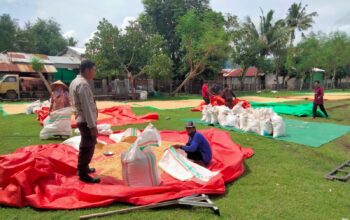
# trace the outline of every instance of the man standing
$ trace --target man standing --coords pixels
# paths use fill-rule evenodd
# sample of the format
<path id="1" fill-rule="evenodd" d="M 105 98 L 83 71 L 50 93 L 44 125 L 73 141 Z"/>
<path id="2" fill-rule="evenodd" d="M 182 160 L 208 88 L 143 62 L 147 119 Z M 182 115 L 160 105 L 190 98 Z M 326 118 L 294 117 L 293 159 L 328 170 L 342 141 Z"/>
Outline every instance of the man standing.
<path id="1" fill-rule="evenodd" d="M 205 102 L 206 105 L 210 104 L 210 100 L 209 98 L 210 94 L 209 91 L 208 86 L 204 80 L 202 80 L 202 97 Z"/>
<path id="2" fill-rule="evenodd" d="M 180 149 L 184 150 L 187 154 L 187 158 L 193 160 L 198 163 L 207 166 L 209 165 L 212 159 L 212 153 L 211 148 L 208 142 L 204 136 L 200 133 L 196 131 L 196 128 L 194 123 L 189 121 L 186 125 L 186 130 L 189 137 L 188 143 L 184 146 L 180 145 L 174 145 L 173 147 L 176 149 Z"/>
<path id="3" fill-rule="evenodd" d="M 324 89 L 320 86 L 320 82 L 319 81 L 315 81 L 315 92 L 313 106 L 313 119 L 315 119 L 317 112 L 317 106 L 320 106 L 321 111 L 325 114 L 326 117 L 328 117 L 328 115 L 325 109 L 323 104 L 324 100 L 323 99 L 324 93 Z"/>
<path id="4" fill-rule="evenodd" d="M 233 107 L 233 97 L 236 98 L 236 96 L 233 92 L 231 88 L 230 89 L 226 83 L 224 86 L 223 94 L 222 92 L 222 97 L 225 101 L 225 105 L 229 108 L 232 109 Z"/>
<path id="5" fill-rule="evenodd" d="M 77 124 L 80 131 L 81 136 L 81 140 L 79 148 L 78 163 L 78 171 L 79 179 L 84 182 L 91 183 L 99 183 L 100 179 L 89 176 L 89 172 L 90 173 L 96 172 L 94 168 L 89 168 L 89 163 L 90 163 L 94 153 L 95 145 L 97 142 L 97 128 L 96 124 L 97 118 L 97 109 L 93 94 L 88 81 L 92 81 L 96 73 L 96 67 L 94 63 L 88 60 L 81 61 L 80 73 L 72 82 L 70 86 L 70 94 L 73 106 L 73 110 L 76 115 Z"/>

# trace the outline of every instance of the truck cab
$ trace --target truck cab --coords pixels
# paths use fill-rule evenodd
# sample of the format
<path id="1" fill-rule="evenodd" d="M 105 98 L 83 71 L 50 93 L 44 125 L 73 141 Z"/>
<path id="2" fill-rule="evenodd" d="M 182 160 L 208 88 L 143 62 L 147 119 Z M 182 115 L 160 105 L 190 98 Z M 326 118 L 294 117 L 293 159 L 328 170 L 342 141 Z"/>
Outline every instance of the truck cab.
<path id="1" fill-rule="evenodd" d="M 17 75 L 11 74 L 7 74 L 0 78 L 0 95 L 12 100 L 18 98 L 19 98 L 19 91 L 20 93 L 19 84 L 19 76 Z"/>
<path id="2" fill-rule="evenodd" d="M 14 100 L 24 98 L 39 98 L 39 99 L 50 96 L 49 95 L 49 94 L 43 80 L 41 78 L 30 76 L 24 77 L 14 74 L 7 74 L 0 78 L 0 96 L 4 97 L 7 99 Z"/>

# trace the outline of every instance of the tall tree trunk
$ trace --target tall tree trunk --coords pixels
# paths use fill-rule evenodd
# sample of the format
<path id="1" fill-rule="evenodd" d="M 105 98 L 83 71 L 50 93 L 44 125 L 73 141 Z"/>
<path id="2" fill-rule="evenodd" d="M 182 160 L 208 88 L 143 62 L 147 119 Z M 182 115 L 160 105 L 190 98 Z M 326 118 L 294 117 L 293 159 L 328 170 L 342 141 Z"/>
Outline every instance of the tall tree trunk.
<path id="1" fill-rule="evenodd" d="M 300 90 L 301 92 L 302 90 L 304 85 L 305 77 L 304 75 L 301 79 Z"/>
<path id="2" fill-rule="evenodd" d="M 51 88 L 48 82 L 44 76 L 41 72 L 38 72 L 38 74 L 43 81 L 45 85 L 45 86 L 51 95 L 52 92 Z"/>
<path id="3" fill-rule="evenodd" d="M 240 77 L 240 90 L 243 91 L 244 89 L 244 79 L 245 79 L 244 75 Z"/>
<path id="4" fill-rule="evenodd" d="M 334 68 L 333 71 L 332 84 L 333 89 L 335 89 L 336 84 L 335 80 L 336 82 L 336 68 Z"/>
<path id="5" fill-rule="evenodd" d="M 191 72 L 185 79 L 171 94 L 173 96 L 179 92 L 189 81 L 190 79 L 194 77 L 195 73 L 196 72 Z"/>
<path id="6" fill-rule="evenodd" d="M 279 73 L 277 69 L 276 72 L 276 88 L 274 89 L 278 90 L 279 84 L 279 80 L 278 79 Z"/>

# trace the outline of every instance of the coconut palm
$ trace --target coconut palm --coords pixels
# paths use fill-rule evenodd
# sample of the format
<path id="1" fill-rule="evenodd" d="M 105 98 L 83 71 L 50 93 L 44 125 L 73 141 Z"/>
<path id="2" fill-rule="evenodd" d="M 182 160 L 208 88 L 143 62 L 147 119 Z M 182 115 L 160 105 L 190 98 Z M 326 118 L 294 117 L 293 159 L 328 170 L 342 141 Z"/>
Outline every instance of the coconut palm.
<path id="1" fill-rule="evenodd" d="M 302 36 L 304 36 L 303 30 L 304 31 L 305 31 L 311 27 L 314 22 L 313 17 L 318 16 L 317 12 L 313 12 L 308 14 L 306 12 L 306 7 L 309 5 L 302 6 L 302 5 L 301 1 L 299 4 L 295 3 L 292 4 L 288 10 L 288 13 L 286 19 L 287 26 L 290 28 L 290 45 L 292 46 L 295 39 L 295 31 L 297 30 L 302 32 Z"/>

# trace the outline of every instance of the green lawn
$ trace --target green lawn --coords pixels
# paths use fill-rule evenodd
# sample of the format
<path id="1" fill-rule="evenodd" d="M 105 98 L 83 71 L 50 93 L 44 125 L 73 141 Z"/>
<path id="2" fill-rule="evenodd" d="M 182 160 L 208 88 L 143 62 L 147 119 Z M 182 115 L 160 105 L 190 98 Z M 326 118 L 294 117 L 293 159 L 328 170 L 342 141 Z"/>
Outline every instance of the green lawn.
<path id="1" fill-rule="evenodd" d="M 346 160 L 350 158 L 350 133 L 319 148 L 311 148 L 296 144 L 278 141 L 251 134 L 241 134 L 230 132 L 233 141 L 245 147 L 253 147 L 256 155 L 245 161 L 246 170 L 243 176 L 236 181 L 227 185 L 227 191 L 225 195 L 212 197 L 215 203 L 219 206 L 223 219 L 340 219 L 350 219 L 350 184 L 337 181 L 330 181 L 323 178 L 324 174 Z M 40 141 L 39 132 L 41 128 L 33 115 L 26 115 L 19 115 L 0 118 L 0 154 L 10 153 L 21 147 L 34 144 L 44 144 L 54 141 Z M 0 219 L 77 219 L 81 215 L 124 208 L 127 205 L 115 203 L 109 207 L 68 211 L 54 211 L 38 210 L 28 207 L 22 209 L 0 206 Z M 136 212 L 129 214 L 107 217 L 102 219 L 214 219 L 218 219 L 210 210 L 202 208 L 188 208 L 176 206 L 168 208 Z M 183 130 L 182 118 L 200 117 L 200 113 L 190 112 L 189 109 L 159 111 L 160 120 L 154 123 L 160 130 L 164 129 Z M 317 119 L 317 121 L 350 125 L 350 100 L 346 101 L 326 102 L 332 119 Z M 138 115 L 151 111 L 147 108 L 133 108 Z M 287 117 L 302 120 L 312 120 L 309 118 Z M 136 125 L 137 128 L 142 128 L 146 125 Z M 129 126 L 124 126 L 113 129 L 123 129 Z M 206 127 L 197 126 L 201 129 Z"/>

